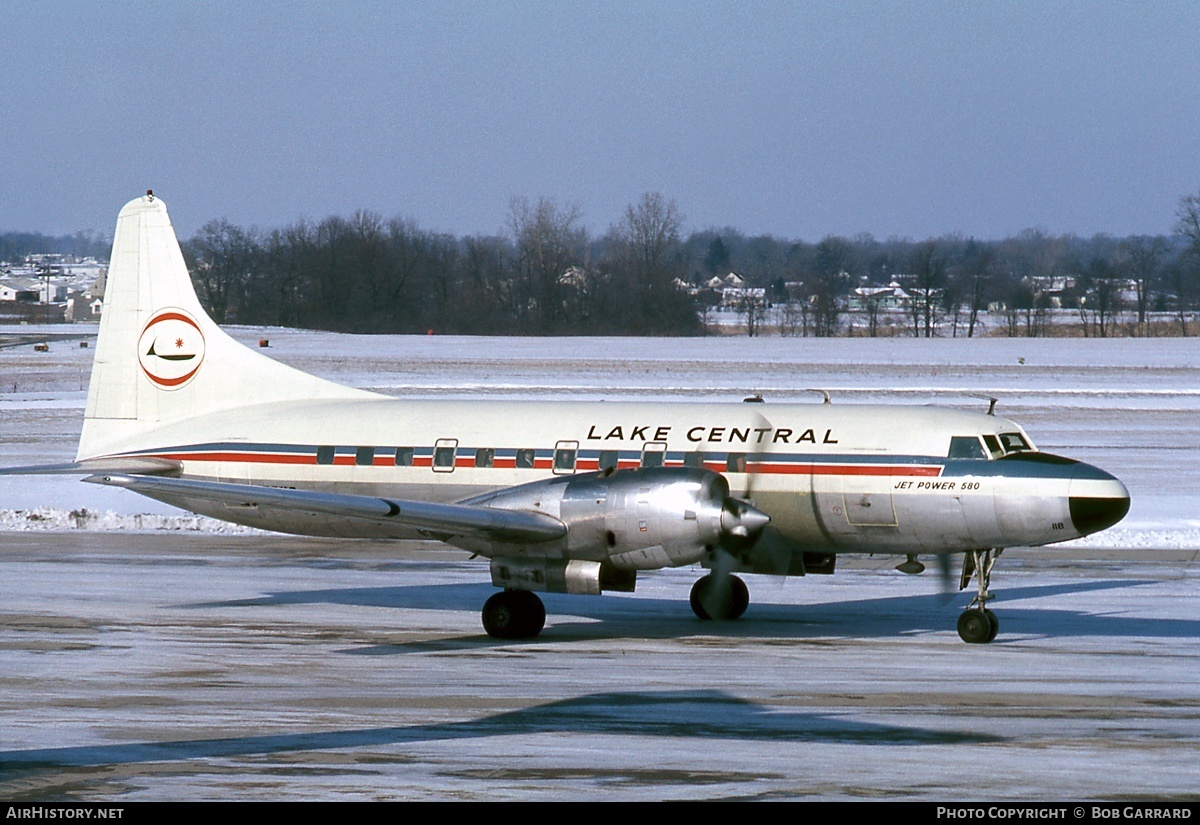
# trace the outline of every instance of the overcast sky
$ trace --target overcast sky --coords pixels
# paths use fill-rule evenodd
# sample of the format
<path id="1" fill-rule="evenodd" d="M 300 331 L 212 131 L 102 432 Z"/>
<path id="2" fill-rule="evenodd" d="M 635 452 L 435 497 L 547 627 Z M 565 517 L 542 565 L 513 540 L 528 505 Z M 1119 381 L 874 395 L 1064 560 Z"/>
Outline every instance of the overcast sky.
<path id="1" fill-rule="evenodd" d="M 502 232 L 514 195 L 579 205 L 590 229 L 604 231 L 645 191 L 659 191 L 676 200 L 690 230 L 731 225 L 745 232 L 813 241 L 831 233 L 922 238 L 954 232 L 994 239 L 1037 226 L 1055 233 L 1160 233 L 1172 230 L 1180 196 L 1200 191 L 1200 2 L 687 2 L 195 2 L 119 3 L 0 0 L 0 229 L 59 233 L 91 228 L 109 234 L 121 205 L 151 187 L 167 202 L 182 237 L 214 217 L 266 228 L 360 209 L 414 218 L 424 228 L 461 234 Z"/>

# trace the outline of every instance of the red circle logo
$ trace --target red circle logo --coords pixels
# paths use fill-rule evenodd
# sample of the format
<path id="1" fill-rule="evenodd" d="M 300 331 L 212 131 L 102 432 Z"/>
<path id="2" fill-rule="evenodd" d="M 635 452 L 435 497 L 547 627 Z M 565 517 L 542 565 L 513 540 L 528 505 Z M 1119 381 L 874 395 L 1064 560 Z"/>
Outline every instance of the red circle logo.
<path id="1" fill-rule="evenodd" d="M 138 347 L 139 362 L 145 375 L 159 388 L 170 390 L 177 389 L 187 384 L 196 374 L 202 362 L 205 349 L 205 341 L 199 326 L 193 317 L 181 309 L 169 308 L 157 311 L 146 324 L 139 338 Z"/>

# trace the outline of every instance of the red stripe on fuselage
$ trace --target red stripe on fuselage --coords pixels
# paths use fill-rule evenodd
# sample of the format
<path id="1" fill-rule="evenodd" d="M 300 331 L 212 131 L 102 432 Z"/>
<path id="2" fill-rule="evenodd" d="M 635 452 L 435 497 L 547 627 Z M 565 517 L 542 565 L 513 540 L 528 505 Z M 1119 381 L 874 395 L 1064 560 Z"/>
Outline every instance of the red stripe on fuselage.
<path id="1" fill-rule="evenodd" d="M 716 473 L 733 472 L 757 473 L 767 475 L 803 475 L 898 476 L 933 477 L 941 474 L 943 467 L 939 465 L 916 465 L 805 463 L 752 462 L 747 463 L 745 470 L 730 471 L 720 462 L 704 462 L 704 468 Z M 275 464 L 294 465 L 317 465 L 316 456 L 312 454 L 292 453 L 213 452 L 142 454 L 147 457 L 183 461 Z M 576 471 L 595 471 L 600 466 L 597 459 L 580 459 L 576 466 Z M 333 463 L 337 466 L 358 466 L 354 455 L 336 455 Z M 393 458 L 376 456 L 371 467 L 395 467 Z M 415 456 L 411 466 L 429 468 L 432 464 L 432 457 Z M 515 459 L 497 458 L 494 467 L 504 469 L 515 469 Z M 474 468 L 474 458 L 456 458 L 455 467 Z M 552 470 L 552 461 L 548 459 L 536 459 L 534 469 Z M 635 469 L 640 466 L 638 461 L 619 461 L 619 469 Z"/>
<path id="2" fill-rule="evenodd" d="M 747 473 L 778 474 L 845 475 L 878 476 L 916 476 L 923 477 L 940 475 L 943 467 L 934 465 L 871 465 L 849 464 L 816 464 L 812 463 L 794 464 L 784 464 L 749 462 L 747 469 Z"/>

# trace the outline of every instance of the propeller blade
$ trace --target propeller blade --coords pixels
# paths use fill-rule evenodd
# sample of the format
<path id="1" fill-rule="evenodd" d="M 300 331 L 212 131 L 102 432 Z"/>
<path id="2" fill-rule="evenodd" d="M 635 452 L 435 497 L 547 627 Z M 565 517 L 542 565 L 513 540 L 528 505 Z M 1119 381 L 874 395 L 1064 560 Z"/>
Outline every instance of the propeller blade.
<path id="1" fill-rule="evenodd" d="M 951 566 L 951 559 L 950 554 L 946 553 L 937 554 L 939 573 L 939 578 L 941 586 L 941 593 L 946 600 L 952 598 L 955 592 Z"/>
<path id="2" fill-rule="evenodd" d="M 708 586 L 693 590 L 692 598 L 698 602 L 703 611 L 703 615 L 710 618 L 728 618 L 733 597 L 734 578 L 733 573 L 740 565 L 740 561 L 724 547 L 718 546 L 711 553 L 709 565 Z"/>
<path id="3" fill-rule="evenodd" d="M 753 500 L 754 491 L 761 474 L 758 467 L 766 458 L 766 452 L 760 449 L 747 455 L 746 464 L 746 480 L 745 499 Z M 773 432 L 773 425 L 763 414 L 756 412 L 754 416 L 757 433 Z"/>

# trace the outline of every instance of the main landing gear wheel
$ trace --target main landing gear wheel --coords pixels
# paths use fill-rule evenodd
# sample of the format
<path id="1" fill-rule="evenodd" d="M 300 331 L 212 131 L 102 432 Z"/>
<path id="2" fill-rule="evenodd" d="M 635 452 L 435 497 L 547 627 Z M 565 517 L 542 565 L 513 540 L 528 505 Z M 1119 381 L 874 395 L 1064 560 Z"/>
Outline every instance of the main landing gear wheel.
<path id="1" fill-rule="evenodd" d="M 500 639 L 519 639 L 536 637 L 544 627 L 546 615 L 544 604 L 536 594 L 530 591 L 510 589 L 495 594 L 486 601 L 482 611 L 482 620 L 485 631 L 492 637 Z"/>
<path id="2" fill-rule="evenodd" d="M 691 591 L 690 602 L 694 613 L 701 619 L 733 620 L 741 617 L 749 605 L 749 593 L 745 582 L 735 575 L 725 575 L 723 581 L 711 573 L 696 581 Z"/>
<path id="3" fill-rule="evenodd" d="M 997 617 L 991 610 L 986 608 L 986 603 L 994 597 L 989 591 L 991 570 L 1003 549 L 970 551 L 964 559 L 964 567 L 959 589 L 965 588 L 973 575 L 978 581 L 978 592 L 966 610 L 960 615 L 957 626 L 960 637 L 967 643 L 989 643 L 996 638 L 999 626 Z"/>

